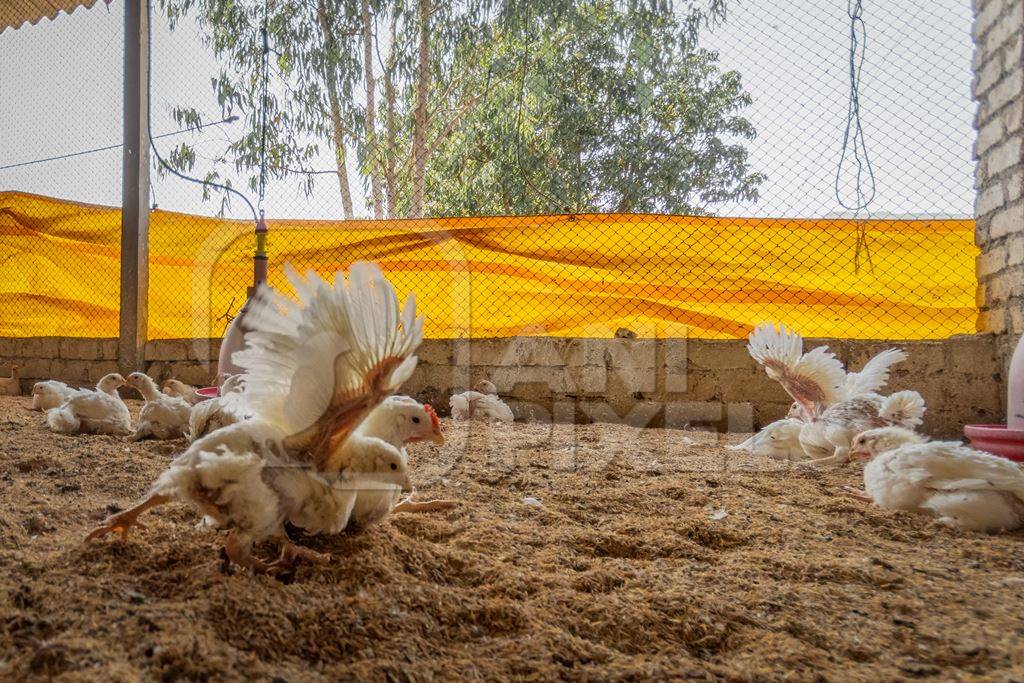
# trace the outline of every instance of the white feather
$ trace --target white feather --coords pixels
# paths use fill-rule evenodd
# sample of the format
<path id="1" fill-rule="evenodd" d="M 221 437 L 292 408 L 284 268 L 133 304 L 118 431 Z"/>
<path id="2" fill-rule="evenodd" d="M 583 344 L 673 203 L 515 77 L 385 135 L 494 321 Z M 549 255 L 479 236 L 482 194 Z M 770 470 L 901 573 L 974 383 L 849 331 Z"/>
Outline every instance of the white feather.
<path id="1" fill-rule="evenodd" d="M 335 396 L 360 390 L 369 374 L 384 358 L 399 356 L 403 360 L 385 381 L 387 391 L 393 391 L 410 376 L 417 363 L 412 353 L 422 340 L 422 319 L 415 319 L 415 304 L 411 297 L 400 319 L 394 289 L 374 264 L 356 263 L 350 267 L 348 281 L 340 271 L 331 286 L 313 272 L 301 277 L 289 266 L 285 271 L 299 297 L 297 303 L 266 288 L 260 291 L 246 320 L 250 330 L 246 336 L 246 349 L 235 354 L 233 361 L 247 370 L 245 399 L 248 411 L 276 424 L 288 434 L 295 434 L 309 427 L 321 417 Z"/>
<path id="2" fill-rule="evenodd" d="M 877 393 L 887 384 L 892 366 L 907 359 L 907 354 L 901 349 L 887 349 L 872 357 L 865 365 L 860 372 L 848 373 L 844 384 L 846 398 L 850 398 L 864 394 Z"/>
<path id="3" fill-rule="evenodd" d="M 925 402 L 922 396 L 916 391 L 905 390 L 892 394 L 884 399 L 879 409 L 879 417 L 891 424 L 907 428 L 913 428 L 923 423 L 923 416 L 926 410 Z"/>

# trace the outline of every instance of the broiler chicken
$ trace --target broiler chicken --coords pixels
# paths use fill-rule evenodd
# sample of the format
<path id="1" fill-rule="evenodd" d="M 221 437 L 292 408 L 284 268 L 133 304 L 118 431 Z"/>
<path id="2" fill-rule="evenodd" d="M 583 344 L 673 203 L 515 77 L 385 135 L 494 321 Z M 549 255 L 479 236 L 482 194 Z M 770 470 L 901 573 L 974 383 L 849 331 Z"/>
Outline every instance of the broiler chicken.
<path id="1" fill-rule="evenodd" d="M 139 392 L 146 401 L 140 411 L 135 431 L 129 436 L 129 440 L 136 441 L 150 437 L 161 440 L 174 439 L 184 436 L 188 423 L 191 407 L 188 402 L 181 398 L 168 396 L 160 392 L 152 378 L 141 372 L 130 373 L 126 383 Z"/>
<path id="2" fill-rule="evenodd" d="M 867 394 L 840 402 L 825 409 L 820 416 L 805 421 L 799 437 L 801 445 L 808 454 L 817 458 L 802 464 L 808 465 L 841 464 L 849 460 L 853 437 L 858 433 L 870 429 L 893 426 L 911 429 L 921 424 L 926 407 L 923 398 L 916 391 L 900 391 L 886 397 L 875 394 Z"/>
<path id="3" fill-rule="evenodd" d="M 191 442 L 216 430 L 246 418 L 241 402 L 241 393 L 243 389 L 243 375 L 230 375 L 221 383 L 220 396 L 199 402 L 192 407 L 189 415 L 187 437 Z"/>
<path id="4" fill-rule="evenodd" d="M 95 390 L 82 389 L 72 392 L 60 406 L 47 411 L 47 425 L 55 432 L 68 434 L 87 433 L 125 435 L 131 433 L 131 418 L 129 410 L 116 390 L 127 383 L 120 374 L 110 373 L 101 378 Z"/>
<path id="5" fill-rule="evenodd" d="M 823 346 L 803 354 L 803 338 L 782 326 L 777 331 L 774 325 L 766 323 L 755 328 L 749 338 L 748 351 L 772 379 L 777 380 L 795 401 L 787 417 L 801 420 L 804 424 L 800 431 L 799 442 L 806 454 L 813 459 L 802 464 L 810 466 L 846 462 L 849 458 L 852 436 L 866 429 L 896 425 L 910 428 L 919 425 L 925 409 L 924 401 L 916 391 L 902 391 L 885 398 L 875 392 L 887 383 L 891 366 L 906 358 L 906 353 L 896 349 L 888 349 L 873 357 L 859 373 L 847 373 L 838 359 Z"/>
<path id="6" fill-rule="evenodd" d="M 901 349 L 887 349 L 872 357 L 859 372 L 846 372 L 838 358 L 828 350 L 827 346 L 821 346 L 803 354 L 803 337 L 781 325 L 777 331 L 773 323 L 763 323 L 755 328 L 748 338 L 748 350 L 752 358 L 764 368 L 769 377 L 779 382 L 795 401 L 787 416 L 803 419 L 814 417 L 833 404 L 868 394 L 875 394 L 888 383 L 891 366 L 908 358 Z"/>
<path id="7" fill-rule="evenodd" d="M 9 396 L 21 396 L 21 391 L 20 380 L 18 372 L 18 365 L 11 363 L 8 377 L 4 378 L 0 378 L 0 395 Z"/>
<path id="8" fill-rule="evenodd" d="M 858 496 L 872 500 L 879 507 L 892 510 L 904 510 L 932 515 L 941 523 L 966 529 L 993 533 L 1017 529 L 1024 525 L 1024 474 L 1018 465 L 1008 460 L 973 449 L 958 442 L 929 442 L 912 431 L 896 426 L 865 431 L 854 438 L 854 454 L 871 458 L 864 468 L 865 491 Z"/>
<path id="9" fill-rule="evenodd" d="M 487 380 L 482 380 L 475 385 L 473 390 L 463 392 L 453 395 L 449 400 L 452 418 L 456 420 L 467 420 L 477 417 L 490 418 L 505 422 L 514 422 L 514 416 L 510 407 L 500 399 L 495 385 Z"/>
<path id="10" fill-rule="evenodd" d="M 67 399 L 75 390 L 62 382 L 54 380 L 47 380 L 38 382 L 34 384 L 31 392 L 32 397 L 31 410 L 46 411 L 57 407 L 64 403 Z"/>
<path id="11" fill-rule="evenodd" d="M 196 405 L 204 400 L 203 396 L 198 394 L 195 387 L 175 379 L 168 379 L 163 386 L 163 391 L 166 395 L 183 399 L 191 405 Z"/>
<path id="12" fill-rule="evenodd" d="M 791 418 L 786 418 L 770 423 L 742 443 L 727 447 L 728 450 L 745 451 L 755 455 L 768 457 L 779 460 L 794 461 L 806 460 L 808 456 L 801 445 L 800 440 L 800 433 L 804 425 L 802 420 Z"/>
<path id="13" fill-rule="evenodd" d="M 392 396 L 372 411 L 356 430 L 357 435 L 379 438 L 399 450 L 408 467 L 407 444 L 430 441 L 440 445 L 444 443 L 437 414 L 431 406 L 422 404 L 408 396 Z M 436 500 L 428 501 L 413 501 L 410 497 L 400 502 L 402 490 L 395 484 L 370 482 L 366 488 L 358 492 L 350 517 L 350 526 L 364 527 L 381 520 L 394 511 L 405 511 L 409 512 L 447 509 L 456 505 L 455 501 Z M 342 446 L 344 463 L 357 457 L 355 451 L 362 448 L 362 440 L 352 438 Z"/>
<path id="14" fill-rule="evenodd" d="M 258 570 L 273 570 L 302 557 L 322 562 L 324 556 L 290 542 L 283 527 L 290 522 L 311 534 L 339 532 L 348 525 L 359 493 L 372 482 L 395 485 L 404 491 L 412 488 L 402 451 L 386 441 L 357 432 L 362 421 L 412 374 L 417 362 L 414 352 L 422 340 L 423 319 L 417 319 L 411 295 L 400 314 L 394 289 L 374 264 L 356 263 L 331 284 L 310 271 L 304 278 L 289 267 L 285 271 L 298 296 L 297 302 L 262 286 L 247 317 L 246 349 L 233 355 L 233 361 L 247 372 L 243 403 L 252 418 L 215 431 L 191 444 L 156 481 L 147 498 L 134 507 L 109 518 L 86 538 L 87 542 L 115 530 L 125 536 L 142 512 L 174 499 L 189 502 L 228 532 L 225 552 L 232 562 Z M 251 555 L 252 544 L 268 538 L 281 543 L 281 558 L 269 566 Z"/>

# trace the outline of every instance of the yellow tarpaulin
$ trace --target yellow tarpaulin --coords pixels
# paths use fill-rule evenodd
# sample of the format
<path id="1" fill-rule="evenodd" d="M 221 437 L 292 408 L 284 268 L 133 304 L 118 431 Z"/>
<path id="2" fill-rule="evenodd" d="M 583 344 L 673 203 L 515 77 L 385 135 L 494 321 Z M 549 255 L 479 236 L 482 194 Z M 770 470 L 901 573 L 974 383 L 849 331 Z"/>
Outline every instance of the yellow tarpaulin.
<path id="1" fill-rule="evenodd" d="M 367 221 L 270 220 L 271 285 L 284 289 L 283 263 L 330 274 L 357 259 L 379 262 L 403 295 L 415 291 L 429 337 L 543 335 L 608 336 L 622 326 L 642 336 L 740 337 L 761 320 L 785 321 L 806 336 L 905 339 L 938 338 L 975 331 L 975 248 L 972 220 L 883 220 L 715 218 L 650 215 L 586 215 Z M 0 336 L 118 336 L 119 210 L 12 192 L 0 193 Z M 149 324 L 150 338 L 220 337 L 227 317 L 242 303 L 251 275 L 252 223 L 161 211 L 151 213 Z"/>

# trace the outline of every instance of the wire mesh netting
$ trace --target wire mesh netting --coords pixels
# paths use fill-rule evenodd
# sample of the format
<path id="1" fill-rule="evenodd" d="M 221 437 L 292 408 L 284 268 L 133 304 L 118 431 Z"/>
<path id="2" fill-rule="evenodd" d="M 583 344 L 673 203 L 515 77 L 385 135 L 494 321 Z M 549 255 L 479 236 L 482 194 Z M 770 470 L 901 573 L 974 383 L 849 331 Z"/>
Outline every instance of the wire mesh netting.
<path id="1" fill-rule="evenodd" d="M 250 285 L 254 212 L 263 208 L 270 227 L 271 284 L 284 289 L 283 263 L 329 274 L 360 258 L 379 262 L 402 293 L 416 292 L 431 337 L 542 335 L 609 336 L 622 327 L 642 336 L 741 337 L 761 319 L 785 321 L 807 336 L 921 339 L 975 331 L 975 315 L 970 6 L 962 0 L 866 2 L 835 0 L 676 3 L 612 2 L 400 2 L 153 0 L 151 112 L 155 150 L 150 231 L 150 337 L 219 337 Z M 0 151 L 0 295 L 9 314 L 0 321 L 0 335 L 117 336 L 123 4 L 115 1 L 0 33 L 0 114 L 8 127 Z"/>

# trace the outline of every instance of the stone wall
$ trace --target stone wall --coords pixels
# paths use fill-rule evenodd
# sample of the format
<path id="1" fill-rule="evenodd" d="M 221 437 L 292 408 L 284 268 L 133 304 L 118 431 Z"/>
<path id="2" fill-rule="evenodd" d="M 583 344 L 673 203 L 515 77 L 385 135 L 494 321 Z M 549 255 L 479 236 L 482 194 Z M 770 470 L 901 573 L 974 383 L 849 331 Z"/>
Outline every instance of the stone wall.
<path id="1" fill-rule="evenodd" d="M 420 350 L 421 365 L 404 390 L 447 413 L 449 395 L 487 377 L 494 382 L 520 419 L 563 422 L 612 421 L 644 426 L 696 427 L 728 431 L 748 431 L 780 417 L 788 410 L 788 397 L 750 360 L 744 341 L 512 338 L 473 340 L 426 340 Z M 944 341 L 900 342 L 911 358 L 897 367 L 890 385 L 893 390 L 911 388 L 921 391 L 929 405 L 925 427 L 932 435 L 957 436 L 965 423 L 989 423 L 1002 421 L 1004 391 L 994 335 L 955 337 Z M 116 340 L 41 338 L 33 339 L 0 339 L 0 359 L 18 362 L 26 390 L 35 379 L 54 378 L 78 384 L 93 384 L 103 373 L 116 371 Z M 147 344 L 147 373 L 161 381 L 172 376 L 197 385 L 211 381 L 220 340 L 160 340 Z M 859 369 L 869 357 L 893 343 L 809 339 L 808 347 L 825 342 L 851 368 Z"/>
<path id="2" fill-rule="evenodd" d="M 979 321 L 979 331 L 997 334 L 997 352 L 1005 366 L 1019 335 L 1024 331 L 1024 196 L 1024 126 L 1021 119 L 1024 106 L 1024 63 L 1022 59 L 1022 42 L 1024 38 L 1024 0 L 975 0 L 975 22 L 974 95 L 978 105 L 975 123 L 978 132 L 976 144 L 976 241 L 982 252 L 977 261 Z"/>

